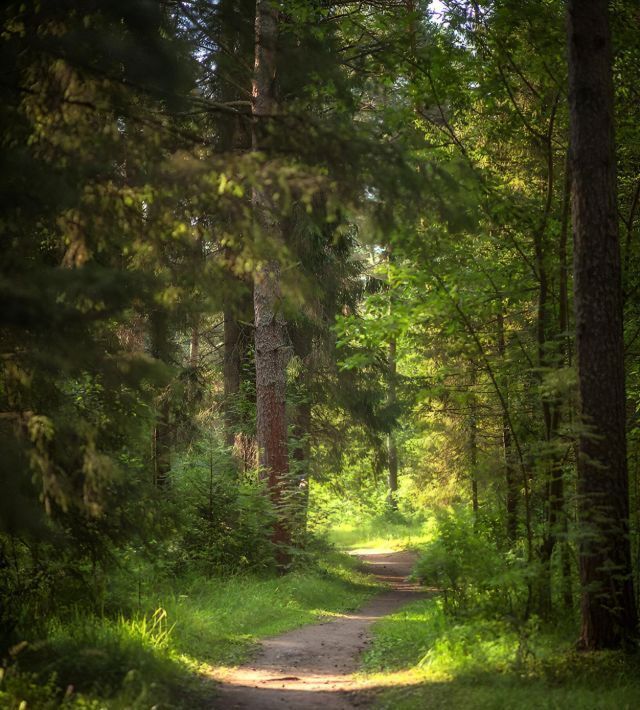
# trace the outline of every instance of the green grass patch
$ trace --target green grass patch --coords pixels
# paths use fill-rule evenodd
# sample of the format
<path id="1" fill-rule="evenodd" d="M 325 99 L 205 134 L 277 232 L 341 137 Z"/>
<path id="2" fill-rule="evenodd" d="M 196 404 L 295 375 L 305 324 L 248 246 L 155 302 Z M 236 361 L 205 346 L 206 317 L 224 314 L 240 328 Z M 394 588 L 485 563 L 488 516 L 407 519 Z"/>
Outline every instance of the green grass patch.
<path id="1" fill-rule="evenodd" d="M 177 649 L 210 664 L 221 665 L 235 664 L 245 660 L 259 638 L 277 634 L 302 625 L 316 621 L 322 616 L 356 608 L 380 587 L 370 578 L 357 570 L 357 561 L 343 554 L 331 553 L 310 570 L 294 572 L 281 578 L 260 579 L 253 577 L 239 577 L 224 581 L 196 581 L 184 594 L 172 597 L 167 606 L 170 618 L 175 618 L 174 644 Z"/>
<path id="2" fill-rule="evenodd" d="M 505 620 L 491 620 L 474 617 L 457 619 L 444 615 L 442 599 L 432 597 L 412 604 L 377 623 L 374 628 L 374 641 L 364 659 L 365 673 L 379 675 L 381 680 L 388 674 L 410 671 L 415 682 L 382 691 L 376 707 L 403 710 L 423 708 L 480 708 L 490 710 L 545 708 L 580 710 L 640 708 L 640 658 L 619 653 L 575 653 L 569 640 L 570 633 L 561 629 L 549 630 L 536 628 L 534 621 L 520 627 Z"/>
<path id="3" fill-rule="evenodd" d="M 31 638 L 22 650 L 15 650 L 16 664 L 5 672 L 0 683 L 0 707 L 19 709 L 25 701 L 27 708 L 79 707 L 112 709 L 161 707 L 192 708 L 204 706 L 212 699 L 213 687 L 205 675 L 213 666 L 237 664 L 248 657 L 260 638 L 314 622 L 324 615 L 352 610 L 362 604 L 378 587 L 371 579 L 357 570 L 357 562 L 344 554 L 330 552 L 310 565 L 309 569 L 274 578 L 239 576 L 224 580 L 196 578 L 176 589 L 159 590 L 153 607 L 135 614 L 101 617 L 76 614 L 62 620 L 50 620 L 45 639 Z"/>
<path id="4" fill-rule="evenodd" d="M 412 549 L 424 544 L 433 538 L 433 522 L 420 517 L 404 516 L 398 513 L 391 513 L 373 517 L 357 524 L 345 522 L 334 525 L 327 532 L 327 536 L 332 543 L 343 549 L 355 549 L 368 547 L 401 550 Z"/>

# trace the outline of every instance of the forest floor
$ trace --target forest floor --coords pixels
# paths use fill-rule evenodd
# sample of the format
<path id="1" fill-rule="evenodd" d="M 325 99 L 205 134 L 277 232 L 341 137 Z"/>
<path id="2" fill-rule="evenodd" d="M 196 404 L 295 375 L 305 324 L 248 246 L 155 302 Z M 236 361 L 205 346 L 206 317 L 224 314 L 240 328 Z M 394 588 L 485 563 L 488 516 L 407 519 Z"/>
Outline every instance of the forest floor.
<path id="1" fill-rule="evenodd" d="M 336 615 L 318 623 L 263 640 L 258 654 L 248 663 L 235 668 L 217 670 L 213 676 L 221 682 L 213 707 L 231 710 L 281 710 L 294 708 L 298 710 L 346 710 L 352 708 L 370 706 L 378 684 L 356 674 L 361 665 L 361 655 L 371 640 L 370 627 L 378 620 L 393 613 L 403 606 L 424 597 L 424 591 L 408 579 L 416 559 L 415 552 L 375 549 L 352 550 L 361 561 L 364 570 L 389 587 L 356 612 Z"/>

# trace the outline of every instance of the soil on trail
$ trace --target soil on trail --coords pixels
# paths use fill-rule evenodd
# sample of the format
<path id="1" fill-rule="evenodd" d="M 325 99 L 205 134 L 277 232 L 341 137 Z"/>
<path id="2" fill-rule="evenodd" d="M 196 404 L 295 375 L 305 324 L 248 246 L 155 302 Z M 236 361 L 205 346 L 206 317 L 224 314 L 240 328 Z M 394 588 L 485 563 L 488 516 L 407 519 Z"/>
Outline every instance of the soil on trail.
<path id="1" fill-rule="evenodd" d="M 362 561 L 364 569 L 389 585 L 390 589 L 379 594 L 358 611 L 263 640 L 259 654 L 248 664 L 228 671 L 217 679 L 222 681 L 212 706 L 220 710 L 345 710 L 368 707 L 372 701 L 372 688 L 353 677 L 359 667 L 359 660 L 370 639 L 370 627 L 378 619 L 394 612 L 401 606 L 418 598 L 422 593 L 418 586 L 409 582 L 407 578 L 415 561 L 414 553 L 377 550 L 360 550 L 354 552 Z"/>

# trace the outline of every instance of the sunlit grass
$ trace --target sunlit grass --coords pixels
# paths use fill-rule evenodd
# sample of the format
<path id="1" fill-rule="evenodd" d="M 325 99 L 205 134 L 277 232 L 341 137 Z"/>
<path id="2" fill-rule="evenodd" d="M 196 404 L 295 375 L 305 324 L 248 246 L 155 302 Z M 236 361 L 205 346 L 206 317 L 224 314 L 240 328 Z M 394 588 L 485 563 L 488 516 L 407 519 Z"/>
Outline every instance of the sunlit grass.
<path id="1" fill-rule="evenodd" d="M 57 708 L 66 692 L 65 707 L 107 708 L 111 709 L 160 707 L 193 708 L 209 705 L 215 689 L 208 677 L 215 666 L 236 664 L 246 659 L 260 638 L 316 621 L 324 615 L 335 614 L 358 607 L 380 587 L 358 570 L 356 561 L 344 554 L 327 553 L 307 569 L 276 578 L 240 576 L 224 580 L 196 578 L 181 582 L 180 590 L 158 590 L 156 607 L 132 614 L 101 617 L 78 613 L 62 620 L 51 620 L 45 639 L 28 639 L 28 644 L 17 656 L 17 666 L 0 679 L 0 707 L 20 709 L 20 702 L 27 701 L 26 708 Z"/>
<path id="2" fill-rule="evenodd" d="M 309 571 L 293 573 L 280 578 L 260 579 L 253 577 L 239 577 L 231 580 L 215 581 L 197 580 L 186 593 L 173 598 L 166 607 L 176 620 L 174 643 L 176 648 L 211 664 L 230 665 L 244 660 L 258 639 L 279 633 L 316 620 L 324 615 L 356 608 L 378 588 L 370 578 L 358 571 L 354 560 L 348 560 L 342 555 L 333 554 Z"/>
<path id="3" fill-rule="evenodd" d="M 399 515 L 394 517 L 379 516 L 357 524 L 343 523 L 332 526 L 327 532 L 328 537 L 331 542 L 342 549 L 375 548 L 402 550 L 416 548 L 432 539 L 433 535 L 433 525 L 431 521 L 420 518 L 405 518 Z"/>
<path id="4" fill-rule="evenodd" d="M 403 710 L 425 708 L 478 708 L 490 710 L 548 708 L 579 710 L 640 708 L 640 679 L 638 658 L 616 653 L 581 654 L 574 652 L 567 635 L 552 629 L 517 628 L 505 621 L 471 618 L 453 619 L 444 615 L 440 599 L 431 598 L 416 602 L 377 623 L 374 628 L 374 641 L 364 658 L 364 672 L 383 686 L 390 686 L 389 679 L 401 677 L 410 678 L 411 682 L 397 683 L 380 694 L 376 707 Z"/>

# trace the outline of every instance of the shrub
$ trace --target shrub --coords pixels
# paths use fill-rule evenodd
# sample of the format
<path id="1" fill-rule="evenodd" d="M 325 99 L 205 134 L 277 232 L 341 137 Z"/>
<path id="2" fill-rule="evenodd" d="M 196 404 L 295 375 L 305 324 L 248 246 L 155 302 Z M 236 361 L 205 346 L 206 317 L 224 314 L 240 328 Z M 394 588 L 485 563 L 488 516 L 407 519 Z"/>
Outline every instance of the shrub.
<path id="1" fill-rule="evenodd" d="M 527 579 L 533 575 L 533 570 L 521 559 L 512 553 L 501 554 L 494 544 L 474 523 L 472 515 L 465 509 L 451 509 L 437 513 L 435 537 L 423 547 L 414 574 L 425 584 L 441 591 L 445 613 L 455 615 L 470 614 L 476 611 L 495 616 L 510 615 L 516 617 L 521 616 L 526 597 Z"/>

